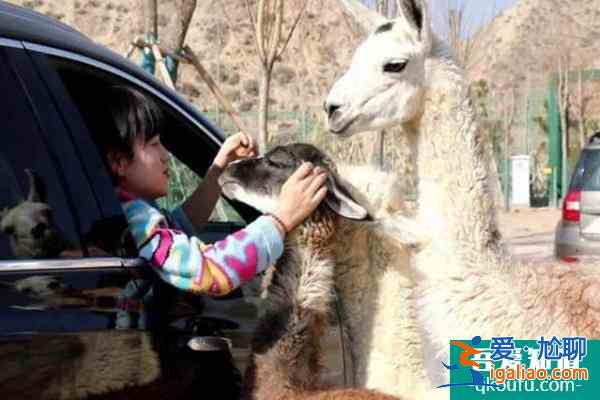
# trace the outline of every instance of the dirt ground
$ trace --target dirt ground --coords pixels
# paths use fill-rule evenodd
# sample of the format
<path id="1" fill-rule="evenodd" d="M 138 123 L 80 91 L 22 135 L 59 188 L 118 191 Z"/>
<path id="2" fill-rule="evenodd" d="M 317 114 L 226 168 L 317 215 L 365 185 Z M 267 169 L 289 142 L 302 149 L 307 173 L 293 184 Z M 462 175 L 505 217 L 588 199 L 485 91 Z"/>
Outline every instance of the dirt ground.
<path id="1" fill-rule="evenodd" d="M 518 257 L 530 260 L 552 257 L 553 251 L 554 230 L 561 216 L 561 209 L 549 208 L 520 208 L 505 212 L 500 212 L 498 216 L 500 228 L 504 238 L 508 244 L 510 251 Z"/>

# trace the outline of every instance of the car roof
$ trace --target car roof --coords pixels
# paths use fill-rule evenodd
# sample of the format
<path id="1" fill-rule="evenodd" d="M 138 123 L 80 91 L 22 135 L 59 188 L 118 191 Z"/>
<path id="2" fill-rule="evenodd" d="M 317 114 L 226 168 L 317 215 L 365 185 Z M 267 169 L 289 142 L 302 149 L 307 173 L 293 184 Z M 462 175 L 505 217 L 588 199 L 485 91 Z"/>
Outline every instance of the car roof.
<path id="1" fill-rule="evenodd" d="M 214 126 L 203 116 L 186 100 L 175 92 L 169 89 L 153 76 L 132 62 L 118 54 L 96 43 L 82 33 L 59 21 L 26 8 L 16 6 L 0 0 L 0 38 L 11 39 L 19 41 L 32 43 L 70 52 L 108 64 L 131 75 L 165 94 L 181 108 L 202 122 L 205 127 L 218 139 L 222 142 L 224 138 L 222 131 Z"/>

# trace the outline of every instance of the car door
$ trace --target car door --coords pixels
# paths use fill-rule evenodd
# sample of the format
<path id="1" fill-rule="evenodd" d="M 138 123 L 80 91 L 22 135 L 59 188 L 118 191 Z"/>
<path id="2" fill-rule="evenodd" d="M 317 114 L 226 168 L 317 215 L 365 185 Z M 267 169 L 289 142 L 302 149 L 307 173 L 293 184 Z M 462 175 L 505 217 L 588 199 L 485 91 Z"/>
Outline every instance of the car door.
<path id="1" fill-rule="evenodd" d="M 49 69 L 43 69 L 43 55 L 26 53 L 17 42 L 10 42 L 10 47 L 0 48 L 0 83 L 6 95 L 2 97 L 3 119 L 1 128 L 4 144 L 0 151 L 2 229 L 0 236 L 0 356 L 0 392 L 12 398 L 60 399 L 83 398 L 94 395 L 104 398 L 145 398 L 152 396 L 194 397 L 201 383 L 212 382 L 216 386 L 229 384 L 235 376 L 217 373 L 231 369 L 219 351 L 201 354 L 187 345 L 194 336 L 214 335 L 221 327 L 221 321 L 203 320 L 201 316 L 203 304 L 195 299 L 182 299 L 174 289 L 158 280 L 136 255 L 127 238 L 127 225 L 94 144 L 86 138 L 85 126 Z"/>
<path id="2" fill-rule="evenodd" d="M 83 168 L 95 183 L 92 188 L 102 213 L 113 218 L 115 214 L 121 215 L 121 210 L 116 198 L 114 189 L 105 170 L 103 181 L 96 171 L 105 169 L 94 140 L 94 135 L 103 133 L 96 130 L 93 121 L 106 117 L 101 108 L 103 92 L 111 85 L 130 85 L 153 98 L 164 111 L 166 123 L 161 138 L 172 154 L 171 167 L 172 184 L 169 195 L 160 205 L 167 209 L 170 215 L 181 215 L 177 207 L 196 187 L 219 147 L 219 142 L 214 140 L 209 134 L 214 127 L 205 128 L 206 121 L 193 118 L 168 100 L 169 93 L 164 94 L 145 84 L 135 77 L 90 59 L 79 56 L 73 59 L 70 54 L 53 51 L 51 55 L 38 52 L 32 54 L 32 59 L 46 83 L 55 102 L 63 115 L 77 152 L 80 156 Z M 257 317 L 257 310 L 254 302 L 244 299 L 242 291 L 238 290 L 225 298 L 215 300 L 199 296 L 190 296 L 183 293 L 173 293 L 173 306 L 166 313 L 170 330 L 174 328 L 181 337 L 220 335 L 231 339 L 234 359 L 239 370 L 243 370 L 247 361 L 251 337 Z M 221 200 L 206 225 L 197 230 L 182 223 L 183 230 L 190 230 L 207 243 L 219 240 L 245 226 L 245 221 L 233 207 Z M 231 370 L 223 358 L 212 354 L 195 355 L 194 359 L 201 360 L 195 367 L 195 371 L 202 371 L 203 381 L 207 379 L 218 387 L 220 398 L 234 396 L 236 389 L 227 389 L 230 372 L 219 372 L 218 365 Z M 252 219 L 257 214 L 238 205 L 246 218 Z"/>
<path id="3" fill-rule="evenodd" d="M 128 365 L 134 372 L 142 360 L 144 347 L 151 348 L 149 338 L 146 345 L 131 345 L 140 333 L 115 330 L 123 292 L 131 278 L 125 259 L 108 255 L 100 258 L 92 255 L 83 236 L 94 229 L 93 220 L 101 221 L 94 198 L 65 135 L 65 129 L 25 52 L 17 42 L 3 41 L 9 45 L 0 47 L 0 85 L 3 91 L 0 102 L 3 112 L 0 130 L 3 144 L 0 150 L 1 198 L 0 273 L 0 391 L 8 398 L 81 398 L 90 393 L 103 393 L 153 379 L 159 369 L 140 374 L 135 378 L 120 373 Z"/>

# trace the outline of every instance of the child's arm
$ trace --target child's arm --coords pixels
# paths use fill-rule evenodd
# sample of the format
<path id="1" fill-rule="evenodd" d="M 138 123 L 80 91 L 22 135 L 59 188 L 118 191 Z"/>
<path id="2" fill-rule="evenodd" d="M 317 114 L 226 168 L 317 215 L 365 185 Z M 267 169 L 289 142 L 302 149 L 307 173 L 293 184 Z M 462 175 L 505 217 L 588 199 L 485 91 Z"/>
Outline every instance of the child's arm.
<path id="1" fill-rule="evenodd" d="M 141 257 L 149 261 L 164 280 L 185 291 L 220 296 L 225 295 L 251 279 L 276 261 L 283 251 L 283 238 L 273 219 L 267 216 L 261 217 L 245 228 L 212 245 L 206 245 L 195 237 L 190 237 L 179 231 L 167 228 L 164 216 L 157 210 L 142 200 L 134 200 L 125 204 L 124 209 L 135 241 L 139 249 Z"/>
<path id="2" fill-rule="evenodd" d="M 221 189 L 218 183 L 218 179 L 222 171 L 221 168 L 213 164 L 208 170 L 201 183 L 191 195 L 186 200 L 181 207 L 187 217 L 194 227 L 196 231 L 200 231 L 203 226 L 207 223 L 212 212 L 221 194 Z"/>
<path id="3" fill-rule="evenodd" d="M 221 193 L 221 189 L 218 183 L 218 179 L 220 175 L 230 162 L 237 160 L 256 155 L 257 149 L 252 137 L 244 133 L 240 132 L 226 139 L 216 156 L 212 164 L 208 170 L 202 182 L 187 200 L 183 203 L 182 208 L 187 216 L 194 226 L 197 232 L 206 224 L 218 200 Z"/>

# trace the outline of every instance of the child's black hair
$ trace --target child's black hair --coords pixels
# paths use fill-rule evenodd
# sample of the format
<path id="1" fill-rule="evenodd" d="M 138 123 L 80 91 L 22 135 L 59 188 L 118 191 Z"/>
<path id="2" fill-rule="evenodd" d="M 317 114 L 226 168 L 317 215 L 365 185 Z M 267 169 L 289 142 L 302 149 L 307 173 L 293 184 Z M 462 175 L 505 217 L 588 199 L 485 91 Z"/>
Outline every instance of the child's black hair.
<path id="1" fill-rule="evenodd" d="M 122 156 L 132 159 L 134 155 L 133 150 L 136 141 L 146 142 L 160 134 L 164 123 L 164 116 L 158 105 L 150 98 L 139 91 L 128 86 L 114 85 L 108 91 L 105 99 L 105 106 L 108 112 L 108 120 L 100 122 L 102 129 L 97 138 L 105 156 L 110 154 Z"/>

